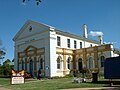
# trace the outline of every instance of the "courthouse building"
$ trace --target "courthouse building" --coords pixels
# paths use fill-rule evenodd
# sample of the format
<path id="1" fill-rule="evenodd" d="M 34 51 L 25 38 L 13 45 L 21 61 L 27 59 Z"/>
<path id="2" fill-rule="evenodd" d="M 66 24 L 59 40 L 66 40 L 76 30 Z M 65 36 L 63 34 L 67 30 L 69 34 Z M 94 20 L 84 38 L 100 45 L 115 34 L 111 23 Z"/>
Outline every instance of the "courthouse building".
<path id="1" fill-rule="evenodd" d="M 87 26 L 85 25 L 83 25 L 83 36 L 73 34 L 68 32 L 62 31 L 58 29 L 48 25 L 40 23 L 30 20 L 28 20 L 23 26 L 13 39 L 15 43 L 14 50 L 15 48 L 14 65 L 14 69 L 17 70 L 25 70 L 25 71 L 30 73 L 35 76 L 37 75 L 39 69 L 41 69 L 42 75 L 48 77 L 61 76 L 65 76 L 65 75 L 70 73 L 79 72 L 79 74 L 81 70 L 86 68 L 87 69 L 91 72 L 93 72 L 95 70 L 99 71 L 97 72 L 102 72 L 104 67 L 104 62 L 105 58 L 112 57 L 114 56 L 113 49 L 113 45 L 111 44 L 104 44 L 102 40 L 102 36 L 99 36 L 99 41 L 92 40 L 88 38 L 87 33 Z"/>

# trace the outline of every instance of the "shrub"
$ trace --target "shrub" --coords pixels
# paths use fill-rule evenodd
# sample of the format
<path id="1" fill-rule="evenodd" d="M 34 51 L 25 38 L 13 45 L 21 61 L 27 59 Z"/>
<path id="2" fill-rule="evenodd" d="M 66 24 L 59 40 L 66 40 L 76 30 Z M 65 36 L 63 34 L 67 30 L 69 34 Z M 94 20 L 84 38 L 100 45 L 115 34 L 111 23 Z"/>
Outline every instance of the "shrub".
<path id="1" fill-rule="evenodd" d="M 72 74 L 68 74 L 63 77 L 65 78 L 69 78 L 74 76 Z"/>

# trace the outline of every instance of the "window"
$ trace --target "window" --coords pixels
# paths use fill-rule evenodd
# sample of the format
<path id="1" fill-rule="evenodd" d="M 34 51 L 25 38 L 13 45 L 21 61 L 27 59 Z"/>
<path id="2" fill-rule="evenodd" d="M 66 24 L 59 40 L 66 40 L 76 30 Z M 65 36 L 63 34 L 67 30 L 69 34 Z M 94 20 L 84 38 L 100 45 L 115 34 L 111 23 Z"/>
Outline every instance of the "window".
<path id="1" fill-rule="evenodd" d="M 67 45 L 69 49 L 70 47 L 70 39 L 67 39 Z"/>
<path id="2" fill-rule="evenodd" d="M 82 48 L 82 42 L 80 42 L 80 48 Z"/>
<path id="3" fill-rule="evenodd" d="M 27 71 L 27 58 L 25 58 L 25 71 Z"/>
<path id="4" fill-rule="evenodd" d="M 92 44 L 90 44 L 90 47 L 92 47 Z"/>
<path id="5" fill-rule="evenodd" d="M 76 48 L 77 44 L 77 43 L 74 39 L 74 48 Z"/>
<path id="6" fill-rule="evenodd" d="M 57 46 L 60 46 L 61 45 L 60 41 L 61 42 L 60 38 L 61 37 L 57 36 Z"/>
<path id="7" fill-rule="evenodd" d="M 24 61 L 22 59 L 22 70 L 24 70 Z"/>
<path id="8" fill-rule="evenodd" d="M 79 58 L 78 61 L 78 71 L 81 71 L 82 69 L 82 58 Z"/>
<path id="9" fill-rule="evenodd" d="M 43 60 L 44 59 L 40 58 L 40 69 L 43 69 Z"/>
<path id="10" fill-rule="evenodd" d="M 101 63 L 100 61 L 101 65 L 101 67 L 104 67 L 104 62 L 105 58 L 106 57 L 102 56 L 100 58 Z"/>
<path id="11" fill-rule="evenodd" d="M 33 31 L 32 30 L 32 26 L 29 27 L 29 32 Z"/>
<path id="12" fill-rule="evenodd" d="M 60 65 L 61 59 L 59 56 L 57 59 L 57 69 L 60 69 Z"/>
<path id="13" fill-rule="evenodd" d="M 67 61 L 67 64 L 69 70 L 70 68 L 70 64 L 71 58 L 69 57 Z"/>
<path id="14" fill-rule="evenodd" d="M 91 56 L 88 61 L 88 67 L 89 69 L 93 68 L 93 58 Z"/>

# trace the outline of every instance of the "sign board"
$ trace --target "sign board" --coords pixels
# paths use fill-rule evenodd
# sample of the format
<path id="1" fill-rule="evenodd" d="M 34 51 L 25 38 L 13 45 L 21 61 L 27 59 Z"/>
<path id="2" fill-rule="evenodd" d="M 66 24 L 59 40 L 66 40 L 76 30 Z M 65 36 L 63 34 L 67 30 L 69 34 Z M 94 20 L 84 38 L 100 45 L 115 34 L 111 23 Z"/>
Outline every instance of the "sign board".
<path id="1" fill-rule="evenodd" d="M 22 71 L 17 72 L 14 70 L 12 70 L 11 83 L 12 84 L 20 84 L 24 83 L 25 79 L 24 78 L 24 70 L 20 70 Z"/>
<path id="2" fill-rule="evenodd" d="M 120 68 L 119 70 L 120 64 L 120 55 L 119 57 L 115 57 L 107 58 L 106 59 L 104 63 L 104 78 L 107 79 L 120 79 Z"/>

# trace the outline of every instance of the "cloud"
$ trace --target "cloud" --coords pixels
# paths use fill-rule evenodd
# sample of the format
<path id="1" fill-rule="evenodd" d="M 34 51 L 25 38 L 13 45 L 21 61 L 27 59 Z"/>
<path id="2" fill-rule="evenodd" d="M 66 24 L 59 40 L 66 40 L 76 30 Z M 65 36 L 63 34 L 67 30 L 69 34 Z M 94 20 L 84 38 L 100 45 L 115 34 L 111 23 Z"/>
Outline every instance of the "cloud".
<path id="1" fill-rule="evenodd" d="M 90 31 L 89 35 L 94 36 L 102 36 L 103 34 L 103 32 L 97 32 L 99 31 L 93 32 L 95 31 Z"/>
<path id="2" fill-rule="evenodd" d="M 26 6 L 25 5 L 27 4 L 22 2 L 22 5 Z"/>
<path id="3" fill-rule="evenodd" d="M 106 44 L 116 44 L 118 42 L 103 42 Z"/>

